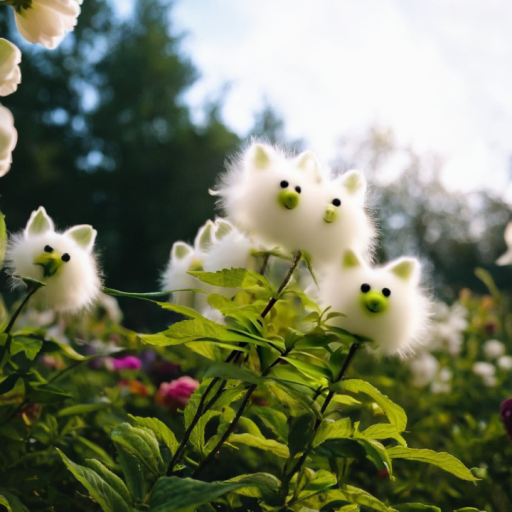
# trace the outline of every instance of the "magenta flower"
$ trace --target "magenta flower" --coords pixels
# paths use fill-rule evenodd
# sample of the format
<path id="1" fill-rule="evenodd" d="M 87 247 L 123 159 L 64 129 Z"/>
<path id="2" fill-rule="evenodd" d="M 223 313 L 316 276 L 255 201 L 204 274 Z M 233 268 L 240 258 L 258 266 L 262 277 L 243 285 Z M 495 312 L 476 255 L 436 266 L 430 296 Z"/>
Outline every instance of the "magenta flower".
<path id="1" fill-rule="evenodd" d="M 117 359 L 112 359 L 112 365 L 114 370 L 118 371 L 127 369 L 134 370 L 141 368 L 142 364 L 140 359 L 134 356 L 127 356 Z"/>
<path id="2" fill-rule="evenodd" d="M 192 393 L 196 390 L 199 385 L 198 381 L 188 376 L 184 376 L 167 383 L 165 382 L 161 383 L 160 387 L 156 395 L 156 401 L 161 405 L 176 409 L 180 407 L 184 407 L 188 402 Z"/>
<path id="3" fill-rule="evenodd" d="M 504 426 L 509 438 L 512 439 L 512 397 L 502 402 L 501 407 L 501 416 Z"/>

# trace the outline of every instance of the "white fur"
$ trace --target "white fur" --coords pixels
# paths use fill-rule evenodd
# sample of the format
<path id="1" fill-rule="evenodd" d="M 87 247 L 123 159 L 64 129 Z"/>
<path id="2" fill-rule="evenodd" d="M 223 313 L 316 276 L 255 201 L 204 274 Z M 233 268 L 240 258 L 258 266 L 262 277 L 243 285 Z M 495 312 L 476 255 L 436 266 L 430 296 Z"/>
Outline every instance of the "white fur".
<path id="1" fill-rule="evenodd" d="M 287 252 L 292 252 L 300 249 L 309 253 L 315 266 L 329 263 L 339 259 L 345 250 L 350 248 L 367 257 L 371 254 L 375 233 L 372 222 L 365 210 L 366 194 L 366 181 L 359 171 L 351 171 L 337 178 L 330 178 L 326 169 L 322 169 L 312 152 L 305 152 L 294 158 L 289 158 L 277 149 L 264 144 L 252 144 L 239 159 L 235 160 L 221 180 L 220 186 L 216 194 L 220 196 L 220 204 L 226 215 L 240 230 L 261 241 L 268 249 L 278 247 Z M 288 191 L 300 186 L 299 205 L 289 211 L 279 204 L 277 198 L 282 189 L 280 184 L 283 180 L 289 182 Z M 340 199 L 341 205 L 336 208 L 338 216 L 333 223 L 325 223 L 324 218 L 326 209 L 334 199 Z"/>
<path id="2" fill-rule="evenodd" d="M 347 316 L 334 319 L 333 324 L 343 328 L 354 334 L 365 336 L 373 339 L 380 353 L 405 355 L 413 352 L 414 346 L 421 343 L 424 337 L 430 312 L 430 302 L 423 294 L 419 286 L 420 276 L 420 265 L 417 260 L 410 258 L 402 258 L 395 260 L 380 268 L 371 268 L 363 259 L 348 251 L 345 255 L 343 264 L 339 264 L 326 274 L 320 282 L 319 296 L 322 307 L 331 306 L 333 311 L 342 313 Z M 386 287 L 392 292 L 388 299 L 388 310 L 375 314 L 364 310 L 360 303 L 361 287 L 364 283 L 370 285 L 372 291 L 381 291 Z M 397 275 L 396 270 L 405 266 L 411 271 L 406 277 Z M 348 255 L 352 261 L 352 265 L 345 264 Z"/>
<path id="3" fill-rule="evenodd" d="M 12 236 L 9 242 L 7 257 L 8 267 L 12 276 L 12 282 L 16 287 L 24 284 L 18 277 L 29 277 L 46 283 L 46 287 L 39 290 L 36 295 L 45 306 L 58 311 L 76 312 L 91 305 L 97 298 L 100 292 L 101 284 L 93 249 L 96 232 L 89 226 L 76 226 L 62 233 L 55 231 L 53 220 L 46 214 L 45 208 L 41 207 L 33 212 L 27 226 L 23 232 Z M 34 260 L 43 252 L 46 245 L 50 246 L 61 255 L 67 253 L 71 256 L 69 261 L 63 264 L 59 272 L 52 277 L 43 277 L 43 267 L 34 264 Z M 90 237 L 85 241 L 77 241 L 72 235 L 76 230 L 89 231 Z M 33 222 L 37 215 L 40 222 L 36 228 Z"/>

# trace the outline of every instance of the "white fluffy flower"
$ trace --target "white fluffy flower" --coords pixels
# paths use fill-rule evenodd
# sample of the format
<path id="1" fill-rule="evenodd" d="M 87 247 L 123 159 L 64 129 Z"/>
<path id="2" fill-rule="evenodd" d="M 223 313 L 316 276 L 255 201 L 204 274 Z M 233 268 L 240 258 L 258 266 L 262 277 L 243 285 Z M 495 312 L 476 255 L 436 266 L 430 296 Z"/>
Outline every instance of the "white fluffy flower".
<path id="1" fill-rule="evenodd" d="M 512 264 L 512 222 L 509 222 L 505 229 L 504 236 L 505 241 L 507 246 L 507 250 L 496 262 L 496 264 L 501 265 L 508 265 Z"/>
<path id="2" fill-rule="evenodd" d="M 430 313 L 430 303 L 420 290 L 420 265 L 418 260 L 411 258 L 399 258 L 380 268 L 372 268 L 352 251 L 346 251 L 343 261 L 321 280 L 319 294 L 323 306 L 331 306 L 333 312 L 340 312 L 347 316 L 335 318 L 334 323 L 354 334 L 372 338 L 382 353 L 389 354 L 398 353 L 402 355 L 413 352 L 413 346 L 423 342 Z"/>
<path id="3" fill-rule="evenodd" d="M 19 65 L 21 61 L 21 53 L 17 46 L 5 39 L 0 38 L 0 96 L 6 96 L 16 91 L 19 83 L 21 83 L 21 71 Z"/>
<path id="4" fill-rule="evenodd" d="M 14 126 L 14 119 L 10 111 L 4 106 L 0 105 L 0 177 L 4 176 L 10 169 L 12 161 L 12 154 L 17 142 L 17 132 Z"/>
<path id="5" fill-rule="evenodd" d="M 27 277 L 45 282 L 46 286 L 38 291 L 37 295 L 44 305 L 54 310 L 75 312 L 91 305 L 100 294 L 101 284 L 93 251 L 93 247 L 97 232 L 89 225 L 77 225 L 61 233 L 55 231 L 54 224 L 42 206 L 32 213 L 25 230 L 10 238 L 7 254 L 8 265 L 15 285 L 24 283 L 18 277 Z"/>
<path id="6" fill-rule="evenodd" d="M 502 355 L 504 356 L 499 357 L 497 361 L 497 364 L 500 369 L 507 371 L 512 369 L 512 356 L 506 355 Z"/>
<path id="7" fill-rule="evenodd" d="M 486 362 L 475 362 L 472 367 L 472 370 L 474 374 L 482 378 L 485 385 L 491 387 L 496 385 L 496 379 L 495 374 L 496 370 L 494 365 L 490 363 Z"/>
<path id="8" fill-rule="evenodd" d="M 503 343 L 497 340 L 487 340 L 483 345 L 483 350 L 485 357 L 489 359 L 493 359 L 497 358 L 501 356 L 505 353 L 505 347 Z"/>
<path id="9" fill-rule="evenodd" d="M 428 352 L 423 352 L 417 356 L 410 362 L 411 380 L 411 384 L 416 387 L 423 387 L 432 382 L 436 375 L 439 367 L 439 363 L 437 359 Z"/>
<path id="10" fill-rule="evenodd" d="M 252 144 L 222 178 L 219 190 L 214 193 L 220 196 L 220 203 L 226 215 L 240 230 L 259 240 L 269 249 L 277 247 L 286 252 L 301 250 L 310 253 L 314 265 L 338 261 L 346 249 L 352 249 L 366 257 L 371 251 L 375 233 L 372 223 L 365 211 L 366 181 L 359 171 L 350 171 L 335 179 L 328 178 L 326 171 L 322 171 L 313 153 L 306 151 L 294 158 L 289 158 L 277 149 L 263 144 Z"/>
<path id="11" fill-rule="evenodd" d="M 437 394 L 445 394 L 451 392 L 451 386 L 452 372 L 448 367 L 443 367 L 439 372 L 436 378 L 432 383 L 430 388 L 432 393 Z"/>
<path id="12" fill-rule="evenodd" d="M 77 18 L 80 13 L 80 8 L 79 3 L 75 0 L 32 0 L 31 6 L 26 9 L 22 7 L 15 11 L 15 18 L 18 30 L 21 36 L 28 41 L 34 43 L 39 43 L 49 49 L 55 49 L 64 37 L 66 33 L 73 29 L 77 22 Z"/>
<path id="13" fill-rule="evenodd" d="M 459 354 L 463 341 L 463 332 L 468 326 L 467 316 L 469 311 L 459 303 L 454 303 L 451 307 L 441 302 L 437 302 L 434 307 L 434 314 L 432 326 L 432 340 L 429 347 L 431 350 L 444 349 L 452 356 Z"/>

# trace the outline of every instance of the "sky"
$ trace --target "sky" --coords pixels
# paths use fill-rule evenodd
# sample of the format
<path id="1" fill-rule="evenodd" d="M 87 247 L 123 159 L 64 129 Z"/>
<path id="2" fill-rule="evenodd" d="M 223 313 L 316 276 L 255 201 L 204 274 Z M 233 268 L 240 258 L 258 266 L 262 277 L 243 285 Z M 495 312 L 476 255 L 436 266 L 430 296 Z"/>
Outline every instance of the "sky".
<path id="1" fill-rule="evenodd" d="M 341 137 L 361 135 L 372 125 L 392 128 L 401 144 L 409 144 L 417 151 L 435 151 L 445 158 L 443 180 L 449 188 L 464 190 L 485 187 L 505 194 L 512 201 L 512 186 L 508 184 L 512 169 L 512 1 L 501 0 L 176 0 L 172 15 L 172 31 L 183 35 L 182 48 L 198 69 L 200 78 L 183 99 L 193 108 L 195 119 L 201 122 L 205 101 L 223 99 L 222 119 L 242 136 L 252 128 L 255 115 L 267 101 L 283 117 L 290 139 L 300 138 L 325 161 L 334 158 Z"/>

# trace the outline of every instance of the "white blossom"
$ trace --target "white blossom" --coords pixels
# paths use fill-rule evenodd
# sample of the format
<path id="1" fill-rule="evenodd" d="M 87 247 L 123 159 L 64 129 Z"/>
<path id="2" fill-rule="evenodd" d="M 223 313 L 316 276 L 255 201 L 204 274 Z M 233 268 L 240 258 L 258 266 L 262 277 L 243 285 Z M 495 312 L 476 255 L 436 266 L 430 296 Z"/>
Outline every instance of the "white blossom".
<path id="1" fill-rule="evenodd" d="M 455 303 L 450 307 L 440 301 L 434 305 L 434 313 L 432 325 L 432 338 L 429 347 L 432 350 L 445 349 L 452 356 L 459 354 L 463 341 L 463 332 L 468 326 L 467 316 L 469 311 L 459 303 Z"/>
<path id="2" fill-rule="evenodd" d="M 24 285 L 18 277 L 27 277 L 45 282 L 46 286 L 37 292 L 40 301 L 45 306 L 58 311 L 76 312 L 92 305 L 100 293 L 101 283 L 93 251 L 96 232 L 91 226 L 85 225 L 74 226 L 62 233 L 55 231 L 54 223 L 43 207 L 33 212 L 24 231 L 11 237 L 8 247 L 7 256 L 8 267 L 12 276 L 13 285 Z"/>
<path id="3" fill-rule="evenodd" d="M 430 388 L 432 393 L 437 394 L 448 394 L 451 390 L 451 386 L 452 372 L 448 367 L 443 367 L 438 373 L 435 379 L 432 383 Z"/>
<path id="4" fill-rule="evenodd" d="M 482 378 L 485 385 L 490 387 L 495 386 L 497 382 L 495 375 L 496 369 L 494 365 L 490 363 L 486 362 L 475 362 L 472 367 L 472 370 L 474 374 Z"/>
<path id="5" fill-rule="evenodd" d="M 423 387 L 432 382 L 436 375 L 439 367 L 439 363 L 437 359 L 428 352 L 423 352 L 418 355 L 409 363 L 411 374 L 411 384 L 416 387 Z"/>
<path id="6" fill-rule="evenodd" d="M 19 83 L 21 83 L 21 71 L 19 65 L 21 61 L 21 53 L 17 46 L 5 39 L 0 38 L 0 96 L 6 96 L 16 91 Z"/>
<path id="7" fill-rule="evenodd" d="M 503 355 L 497 359 L 497 364 L 500 369 L 507 371 L 512 370 L 512 356 L 507 355 Z"/>
<path id="8" fill-rule="evenodd" d="M 496 264 L 501 265 L 510 265 L 512 262 L 512 222 L 509 222 L 505 229 L 504 236 L 505 241 L 507 246 L 507 250 L 496 262 Z"/>
<path id="9" fill-rule="evenodd" d="M 12 161 L 12 154 L 17 142 L 17 132 L 14 126 L 14 119 L 10 111 L 4 106 L 0 105 L 0 177 L 4 176 L 10 169 Z"/>
<path id="10" fill-rule="evenodd" d="M 497 340 L 487 340 L 483 345 L 483 351 L 486 358 L 490 359 L 494 359 L 504 355 L 505 351 L 505 347 L 503 343 Z"/>
<path id="11" fill-rule="evenodd" d="M 80 8 L 79 3 L 75 0 L 32 0 L 31 7 L 15 9 L 15 18 L 18 30 L 21 36 L 28 41 L 32 43 L 39 43 L 49 49 L 53 49 L 57 47 L 68 32 L 73 29 L 77 22 L 77 18 L 80 13 Z"/>

